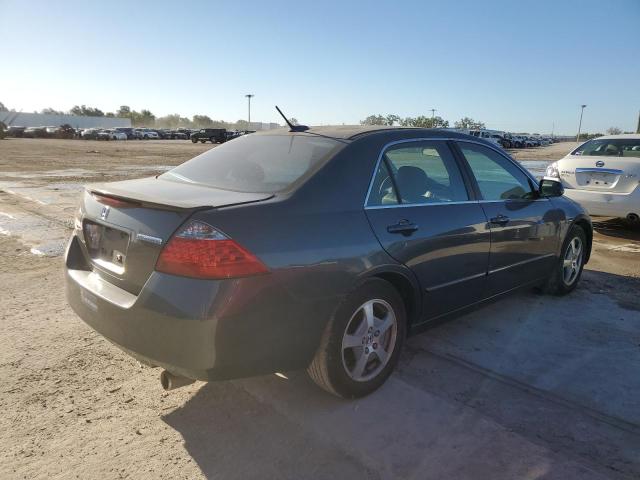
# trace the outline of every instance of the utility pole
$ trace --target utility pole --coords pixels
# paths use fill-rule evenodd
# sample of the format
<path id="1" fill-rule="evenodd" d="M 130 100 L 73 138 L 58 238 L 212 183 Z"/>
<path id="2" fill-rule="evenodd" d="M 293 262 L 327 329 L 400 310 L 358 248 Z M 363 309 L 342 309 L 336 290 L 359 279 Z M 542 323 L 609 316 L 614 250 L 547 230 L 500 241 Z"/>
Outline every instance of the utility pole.
<path id="1" fill-rule="evenodd" d="M 437 110 L 433 108 L 429 110 L 432 112 L 432 120 L 434 120 L 435 116 L 435 111 L 437 111 Z"/>
<path id="2" fill-rule="evenodd" d="M 580 140 L 581 126 L 583 115 L 584 108 L 588 105 L 581 105 L 581 111 L 579 124 L 578 133 L 576 138 L 576 142 L 579 142 Z"/>
<path id="3" fill-rule="evenodd" d="M 248 100 L 248 125 L 247 130 L 249 130 L 251 129 L 250 125 L 251 121 L 251 98 L 255 96 L 254 94 L 246 94 L 245 96 Z"/>
<path id="4" fill-rule="evenodd" d="M 551 137 L 553 140 L 554 136 L 555 122 L 553 122 L 552 125 Z"/>
<path id="5" fill-rule="evenodd" d="M 640 112 L 639 110 L 638 119 L 638 123 L 636 133 L 640 134 Z"/>

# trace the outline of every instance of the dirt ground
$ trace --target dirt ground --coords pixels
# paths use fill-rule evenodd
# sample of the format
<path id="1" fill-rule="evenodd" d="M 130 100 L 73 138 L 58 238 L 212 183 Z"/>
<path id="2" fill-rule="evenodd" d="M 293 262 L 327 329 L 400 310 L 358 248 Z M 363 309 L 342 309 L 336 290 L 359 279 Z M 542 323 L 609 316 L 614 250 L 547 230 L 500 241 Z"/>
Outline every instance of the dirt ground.
<path id="1" fill-rule="evenodd" d="M 398 371 L 375 395 L 356 401 L 340 401 L 318 390 L 302 372 L 207 384 L 201 382 L 167 393 L 160 388 L 159 370 L 143 367 L 86 326 L 65 304 L 62 253 L 83 183 L 153 175 L 212 147 L 183 141 L 113 142 L 10 139 L 0 141 L 0 376 L 0 479 L 45 478 L 205 478 L 234 479 L 263 478 L 558 479 L 640 479 L 640 232 L 629 230 L 616 221 L 597 220 L 593 255 L 578 289 L 567 297 L 549 297 L 526 291 L 436 327 L 408 340 Z M 538 167 L 565 155 L 572 143 L 511 152 L 517 159 Z"/>

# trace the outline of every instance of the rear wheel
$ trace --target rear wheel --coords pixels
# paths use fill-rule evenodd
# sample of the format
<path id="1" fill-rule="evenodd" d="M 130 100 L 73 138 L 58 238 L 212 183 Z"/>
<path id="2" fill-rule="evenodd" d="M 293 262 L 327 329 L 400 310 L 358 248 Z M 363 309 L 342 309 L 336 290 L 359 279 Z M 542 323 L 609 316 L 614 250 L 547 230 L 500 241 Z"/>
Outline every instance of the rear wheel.
<path id="1" fill-rule="evenodd" d="M 195 138 L 190 139 L 193 141 L 191 142 L 195 144 L 196 142 L 197 144 L 197 139 Z"/>
<path id="2" fill-rule="evenodd" d="M 564 295 L 574 290 L 579 282 L 584 266 L 584 261 L 586 257 L 586 236 L 584 230 L 580 227 L 574 224 L 569 231 L 562 248 L 560 258 L 544 288 L 545 292 L 557 295 Z"/>
<path id="3" fill-rule="evenodd" d="M 308 369 L 308 373 L 315 383 L 328 392 L 344 398 L 357 398 L 373 392 L 385 382 L 395 367 L 406 335 L 406 316 L 403 301 L 392 285 L 381 279 L 370 279 L 354 290 L 341 304 L 327 326 L 316 354 Z"/>

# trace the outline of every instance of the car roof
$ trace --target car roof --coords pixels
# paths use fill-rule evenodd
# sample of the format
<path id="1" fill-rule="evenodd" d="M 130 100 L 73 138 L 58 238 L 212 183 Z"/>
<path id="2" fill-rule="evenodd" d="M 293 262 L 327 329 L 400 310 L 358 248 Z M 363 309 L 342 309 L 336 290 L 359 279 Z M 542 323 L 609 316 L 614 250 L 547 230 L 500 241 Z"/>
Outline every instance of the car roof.
<path id="1" fill-rule="evenodd" d="M 415 133 L 420 132 L 424 138 L 435 137 L 439 137 L 446 135 L 449 137 L 467 137 L 469 136 L 452 129 L 439 129 L 412 127 L 389 126 L 377 125 L 341 125 L 337 126 L 313 126 L 303 132 L 292 132 L 286 127 L 268 130 L 258 131 L 252 135 L 280 135 L 305 134 L 313 134 L 343 140 L 352 140 L 359 137 L 371 135 L 405 131 Z"/>
<path id="2" fill-rule="evenodd" d="M 611 139 L 640 139 L 640 134 L 635 134 L 630 134 L 608 135 L 594 138 L 594 140 Z"/>

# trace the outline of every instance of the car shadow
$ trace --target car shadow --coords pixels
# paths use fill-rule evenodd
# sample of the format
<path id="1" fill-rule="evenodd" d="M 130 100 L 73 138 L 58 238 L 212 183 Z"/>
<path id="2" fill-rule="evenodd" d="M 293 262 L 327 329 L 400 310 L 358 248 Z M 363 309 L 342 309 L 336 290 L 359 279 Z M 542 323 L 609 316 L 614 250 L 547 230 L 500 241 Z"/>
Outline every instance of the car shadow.
<path id="1" fill-rule="evenodd" d="M 633 297 L 640 284 L 640 280 L 606 273 L 586 271 L 579 289 L 565 297 L 544 296 L 526 291 L 452 320 L 408 340 L 397 372 L 373 395 L 353 401 L 338 399 L 322 391 L 302 372 L 204 384 L 183 406 L 163 416 L 162 420 L 182 435 L 185 448 L 207 478 L 578 478 L 577 465 L 566 458 L 580 458 L 597 470 L 606 465 L 623 472 L 640 472 L 640 464 L 633 451 L 640 447 L 635 412 L 631 406 L 640 386 L 631 373 L 640 358 L 630 343 L 639 333 L 635 322 L 640 306 Z"/>
<path id="2" fill-rule="evenodd" d="M 604 236 L 620 238 L 630 240 L 640 241 L 640 224 L 634 225 L 629 224 L 625 219 L 602 217 L 592 217 L 593 228 L 598 233 Z"/>

